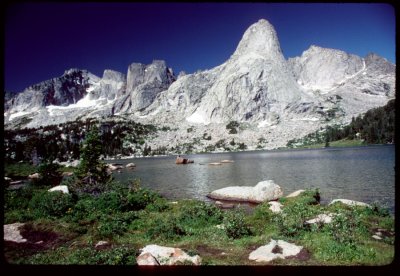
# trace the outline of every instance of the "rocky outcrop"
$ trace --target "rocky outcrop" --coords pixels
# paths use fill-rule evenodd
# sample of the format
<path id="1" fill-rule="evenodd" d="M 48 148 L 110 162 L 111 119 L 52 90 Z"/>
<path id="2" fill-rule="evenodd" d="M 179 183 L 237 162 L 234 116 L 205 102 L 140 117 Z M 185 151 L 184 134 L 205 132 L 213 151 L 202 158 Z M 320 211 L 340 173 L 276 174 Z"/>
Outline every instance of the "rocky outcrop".
<path id="1" fill-rule="evenodd" d="M 152 103 L 160 92 L 167 90 L 171 84 L 176 80 L 172 70 L 166 66 L 166 62 L 162 60 L 155 60 L 152 64 L 146 65 L 139 63 L 132 63 L 128 68 L 126 88 L 126 96 L 122 97 L 114 106 L 114 112 L 129 112 L 142 111 Z"/>
<path id="2" fill-rule="evenodd" d="M 137 258 L 137 265 L 175 265 L 184 264 L 188 262 L 194 265 L 201 265 L 201 260 L 200 256 L 196 255 L 194 256 L 190 256 L 185 252 L 179 248 L 165 247 L 157 245 L 148 245 L 141 249 L 141 254 Z"/>
<path id="3" fill-rule="evenodd" d="M 249 254 L 249 259 L 258 262 L 268 262 L 278 258 L 285 259 L 285 258 L 295 256 L 299 254 L 303 248 L 302 246 L 298 246 L 294 244 L 289 243 L 282 240 L 271 240 L 268 244 L 260 247 L 254 251 Z"/>
<path id="4" fill-rule="evenodd" d="M 216 190 L 207 195 L 209 198 L 221 200 L 238 201 L 243 201 L 247 202 L 260 203 L 266 201 L 276 200 L 280 198 L 283 194 L 280 185 L 275 184 L 273 180 L 268 180 L 260 182 L 255 186 L 253 187 L 247 186 L 236 186 L 228 187 Z"/>

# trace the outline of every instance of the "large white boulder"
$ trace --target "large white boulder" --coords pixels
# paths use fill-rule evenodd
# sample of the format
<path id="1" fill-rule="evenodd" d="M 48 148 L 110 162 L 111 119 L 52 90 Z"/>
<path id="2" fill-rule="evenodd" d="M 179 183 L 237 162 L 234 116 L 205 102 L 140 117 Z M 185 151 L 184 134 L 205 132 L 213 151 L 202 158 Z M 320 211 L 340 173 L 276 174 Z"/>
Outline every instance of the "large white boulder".
<path id="1" fill-rule="evenodd" d="M 24 243 L 28 241 L 21 235 L 21 234 L 19 229 L 26 224 L 22 223 L 20 223 L 16 222 L 18 223 L 8 224 L 3 226 L 4 236 L 4 240 L 6 241 L 10 241 L 18 243 Z"/>
<path id="2" fill-rule="evenodd" d="M 196 255 L 192 257 L 179 248 L 165 247 L 157 245 L 148 245 L 141 249 L 141 254 L 137 258 L 137 265 L 176 265 L 180 263 L 190 262 L 196 265 L 201 265 L 201 260 L 200 256 Z"/>
<path id="3" fill-rule="evenodd" d="M 278 200 L 283 194 L 281 187 L 279 185 L 275 184 L 273 180 L 267 180 L 258 183 L 255 187 L 247 186 L 235 186 L 227 187 L 213 191 L 207 196 L 213 199 L 225 200 L 240 201 L 259 203 L 267 201 Z"/>
<path id="4" fill-rule="evenodd" d="M 302 246 L 298 246 L 294 244 L 289 243 L 282 240 L 277 241 L 272 239 L 271 242 L 266 245 L 260 247 L 254 251 L 249 254 L 249 260 L 253 260 L 257 262 L 268 262 L 278 258 L 284 259 L 291 256 L 295 256 L 300 253 L 303 248 Z"/>
<path id="5" fill-rule="evenodd" d="M 370 205 L 366 203 L 352 200 L 344 199 L 335 199 L 333 200 L 328 204 L 331 205 L 337 202 L 340 202 L 346 205 L 353 206 L 359 206 L 370 207 Z"/>
<path id="6" fill-rule="evenodd" d="M 65 194 L 69 194 L 68 186 L 64 185 L 58 185 L 60 186 L 56 186 L 48 190 L 49 192 L 60 191 Z"/>

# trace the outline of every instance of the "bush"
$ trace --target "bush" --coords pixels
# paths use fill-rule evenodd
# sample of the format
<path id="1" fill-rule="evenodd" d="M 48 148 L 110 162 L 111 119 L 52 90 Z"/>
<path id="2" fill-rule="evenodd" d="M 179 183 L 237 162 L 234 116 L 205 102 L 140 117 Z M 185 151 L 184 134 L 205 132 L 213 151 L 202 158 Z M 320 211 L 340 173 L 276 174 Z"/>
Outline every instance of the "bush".
<path id="1" fill-rule="evenodd" d="M 297 235 L 301 234 L 302 231 L 307 230 L 305 223 L 305 221 L 309 219 L 313 216 L 316 215 L 316 211 L 309 205 L 304 203 L 304 201 L 300 200 L 288 205 L 283 208 L 283 212 L 275 215 L 274 220 L 277 224 L 280 233 L 285 236 L 289 237 L 293 237 Z"/>
<path id="2" fill-rule="evenodd" d="M 152 239 L 157 239 L 155 238 L 166 240 L 174 240 L 184 235 L 186 235 L 186 232 L 177 218 L 175 217 L 168 216 L 160 219 L 155 220 L 153 225 L 147 229 L 146 234 L 145 234 L 147 238 Z"/>
<path id="3" fill-rule="evenodd" d="M 100 238 L 111 238 L 115 236 L 124 234 L 127 230 L 130 223 L 134 220 L 138 218 L 137 214 L 134 212 L 127 212 L 123 213 L 115 213 L 111 215 L 105 215 L 101 216 L 101 218 L 97 227 L 97 233 Z"/>
<path id="4" fill-rule="evenodd" d="M 33 179 L 32 184 L 36 186 L 55 186 L 59 185 L 62 179 L 62 175 L 59 170 L 61 167 L 58 163 L 46 162 L 40 164 L 38 168 L 38 172 L 40 176 L 39 179 L 34 180 Z"/>
<path id="5" fill-rule="evenodd" d="M 189 202 L 181 208 L 179 219 L 182 222 L 186 224 L 190 224 L 196 227 L 199 226 L 203 226 L 213 224 L 217 224 L 221 223 L 223 219 L 223 215 L 221 210 L 214 205 L 196 201 Z"/>
<path id="6" fill-rule="evenodd" d="M 170 205 L 168 203 L 166 199 L 162 198 L 156 198 L 154 202 L 147 205 L 145 209 L 148 211 L 153 212 L 162 212 L 170 209 Z"/>
<path id="7" fill-rule="evenodd" d="M 146 208 L 147 204 L 148 205 L 153 203 L 158 199 L 162 197 L 156 193 L 152 191 L 147 189 L 139 188 L 138 190 L 134 191 L 130 191 L 127 196 L 126 207 L 125 205 L 126 210 L 140 210 Z"/>
<path id="8" fill-rule="evenodd" d="M 239 210 L 241 211 L 235 213 L 233 212 L 228 212 L 225 216 L 223 221 L 224 223 L 226 233 L 229 238 L 235 239 L 250 235 L 252 234 L 250 227 L 245 223 L 244 218 L 245 217 L 243 211 Z"/>
<path id="9" fill-rule="evenodd" d="M 40 191 L 42 192 L 35 193 L 29 203 L 29 207 L 34 211 L 36 217 L 62 217 L 66 215 L 69 209 L 73 207 L 74 203 L 71 194 L 65 194 L 59 191 L 50 192 L 46 191 Z"/>
<path id="10" fill-rule="evenodd" d="M 39 253 L 22 261 L 26 264 L 30 264 L 71 265 L 136 265 L 136 250 L 126 247 L 118 247 L 107 250 L 97 250 L 93 248 L 80 248 L 73 250 L 67 247 L 61 247 L 49 252 Z"/>

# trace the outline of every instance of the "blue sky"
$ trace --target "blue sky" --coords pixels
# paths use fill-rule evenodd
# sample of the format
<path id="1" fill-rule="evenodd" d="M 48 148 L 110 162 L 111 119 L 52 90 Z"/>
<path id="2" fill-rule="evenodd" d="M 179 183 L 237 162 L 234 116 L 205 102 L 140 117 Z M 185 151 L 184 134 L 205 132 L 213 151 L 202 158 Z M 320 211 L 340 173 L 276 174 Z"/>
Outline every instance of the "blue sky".
<path id="1" fill-rule="evenodd" d="M 395 63 L 395 14 L 392 6 L 385 4 L 303 4 L 235 3 L 169 3 L 165 4 L 113 3 L 34 3 L 10 5 L 6 11 L 5 28 L 5 58 L 4 69 L 5 91 L 21 91 L 28 86 L 63 74 L 65 70 L 72 68 L 86 69 L 101 77 L 104 69 L 111 69 L 126 73 L 129 64 L 133 62 L 150 63 L 155 59 L 164 59 L 177 75 L 182 70 L 189 73 L 199 70 L 210 69 L 226 61 L 234 51 L 246 29 L 261 18 L 268 20 L 276 29 L 283 53 L 286 58 L 298 56 L 312 45 L 337 49 L 361 56 L 373 52 Z"/>

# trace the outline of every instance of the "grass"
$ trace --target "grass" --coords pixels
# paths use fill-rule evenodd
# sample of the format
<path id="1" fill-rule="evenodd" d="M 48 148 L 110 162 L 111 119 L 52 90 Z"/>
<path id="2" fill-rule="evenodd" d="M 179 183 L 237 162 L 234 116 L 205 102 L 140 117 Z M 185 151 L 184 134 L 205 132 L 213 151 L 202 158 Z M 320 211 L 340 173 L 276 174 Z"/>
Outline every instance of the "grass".
<path id="1" fill-rule="evenodd" d="M 47 203 L 52 200 L 40 187 L 24 188 L 18 191 L 5 190 L 5 223 L 26 222 L 24 232 L 43 241 L 39 245 L 29 242 L 22 248 L 13 244 L 5 243 L 5 258 L 9 263 L 18 264 L 110 264 L 135 265 L 139 249 L 149 244 L 155 244 L 180 248 L 192 255 L 197 254 L 201 256 L 203 265 L 266 265 L 247 260 L 250 252 L 274 239 L 281 239 L 304 247 L 307 256 L 302 259 L 275 260 L 267 264 L 278 265 L 382 265 L 391 263 L 394 258 L 394 218 L 380 208 L 350 207 L 339 203 L 331 206 L 320 206 L 318 200 L 318 190 L 309 190 L 294 198 L 282 198 L 283 214 L 273 214 L 266 203 L 258 205 L 251 214 L 246 214 L 237 209 L 229 210 L 221 210 L 211 204 L 195 200 L 180 200 L 177 204 L 173 204 L 152 192 L 141 188 L 136 185 L 134 189 L 118 188 L 98 196 L 82 195 L 56 195 L 52 204 Z M 323 212 L 333 212 L 339 214 L 330 225 L 308 226 L 303 222 Z M 381 241 L 375 240 L 371 237 L 378 227 L 393 233 Z M 96 249 L 95 244 L 101 240 L 106 240 L 109 244 L 105 249 Z"/>

